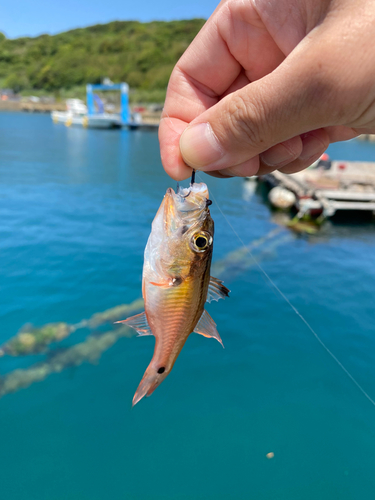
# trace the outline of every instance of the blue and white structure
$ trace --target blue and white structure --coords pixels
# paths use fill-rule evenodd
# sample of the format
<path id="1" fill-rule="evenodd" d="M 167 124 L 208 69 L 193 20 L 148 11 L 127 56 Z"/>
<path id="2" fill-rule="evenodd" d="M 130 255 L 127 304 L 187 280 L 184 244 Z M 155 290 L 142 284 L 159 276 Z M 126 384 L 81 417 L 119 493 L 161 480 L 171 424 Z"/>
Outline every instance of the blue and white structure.
<path id="1" fill-rule="evenodd" d="M 90 116 L 98 115 L 103 115 L 104 110 L 100 98 L 93 92 L 98 91 L 120 91 L 121 96 L 120 119 L 120 125 L 124 126 L 131 124 L 129 106 L 129 88 L 128 84 L 123 82 L 118 84 L 107 83 L 103 84 L 88 84 L 86 88 L 87 96 L 87 102 L 88 116 L 90 121 Z M 95 106 L 95 102 L 98 107 L 98 111 L 96 111 Z"/>
<path id="2" fill-rule="evenodd" d="M 138 113 L 131 114 L 129 104 L 129 87 L 127 83 L 113 84 L 109 79 L 105 79 L 103 84 L 89 84 L 86 86 L 87 100 L 87 105 L 79 99 L 68 99 L 66 102 L 67 111 L 53 111 L 51 115 L 54 123 L 63 123 L 67 126 L 79 126 L 93 128 L 102 128 L 106 129 L 111 128 L 127 127 L 131 129 L 148 128 L 157 129 L 159 124 L 148 124 L 142 122 L 142 116 Z M 99 91 L 119 91 L 121 96 L 120 105 L 120 114 L 109 113 L 105 111 L 104 104 L 96 92 Z"/>

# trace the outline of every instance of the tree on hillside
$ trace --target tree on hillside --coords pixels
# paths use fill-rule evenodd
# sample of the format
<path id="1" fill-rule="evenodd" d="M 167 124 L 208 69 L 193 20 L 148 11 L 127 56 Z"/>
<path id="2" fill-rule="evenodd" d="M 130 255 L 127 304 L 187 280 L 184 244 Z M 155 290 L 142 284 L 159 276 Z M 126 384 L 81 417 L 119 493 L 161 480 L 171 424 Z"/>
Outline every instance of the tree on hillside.
<path id="1" fill-rule="evenodd" d="M 113 81 L 127 81 L 131 87 L 151 91 L 165 89 L 173 66 L 205 22 L 201 18 L 182 21 L 142 23 L 134 21 L 117 21 L 106 24 L 77 29 L 51 36 L 43 35 L 33 38 L 26 37 L 10 40 L 0 33 L 0 79 L 2 85 L 17 91 L 22 90 L 56 92 L 91 83 L 99 83 L 103 77 L 107 76 Z"/>

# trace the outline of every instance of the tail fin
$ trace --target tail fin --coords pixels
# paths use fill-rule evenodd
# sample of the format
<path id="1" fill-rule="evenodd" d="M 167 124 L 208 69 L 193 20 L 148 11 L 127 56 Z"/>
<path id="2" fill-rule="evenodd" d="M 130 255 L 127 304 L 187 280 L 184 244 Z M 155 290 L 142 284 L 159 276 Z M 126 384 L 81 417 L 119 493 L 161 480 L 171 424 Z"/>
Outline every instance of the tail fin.
<path id="1" fill-rule="evenodd" d="M 132 406 L 135 406 L 144 396 L 149 397 L 154 391 L 166 377 L 169 372 L 163 367 L 159 367 L 157 370 L 152 363 L 150 363 L 141 381 L 133 398 Z"/>

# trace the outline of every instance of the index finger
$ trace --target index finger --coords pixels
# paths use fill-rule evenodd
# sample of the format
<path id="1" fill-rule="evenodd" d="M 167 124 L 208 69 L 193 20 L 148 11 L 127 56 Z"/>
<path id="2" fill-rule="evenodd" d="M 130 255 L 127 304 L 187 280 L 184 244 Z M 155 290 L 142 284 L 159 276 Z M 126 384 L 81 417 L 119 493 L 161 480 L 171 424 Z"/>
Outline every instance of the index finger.
<path id="1" fill-rule="evenodd" d="M 162 163 L 167 173 L 172 177 L 180 180 L 188 177 L 191 173 L 191 168 L 186 165 L 182 159 L 179 147 L 179 140 L 183 131 L 191 121 L 216 103 L 242 70 L 241 65 L 230 52 L 228 46 L 220 34 L 214 17 L 216 11 L 207 22 L 178 62 L 170 77 L 165 104 L 159 129 L 159 135 Z"/>
<path id="2" fill-rule="evenodd" d="M 218 102 L 222 96 L 264 76 L 278 66 L 285 56 L 277 46 L 251 2 L 230 0 L 221 3 L 188 48 L 175 67 L 170 78 L 165 105 L 159 130 L 159 136 L 162 162 L 167 173 L 178 181 L 191 175 L 191 169 L 183 162 L 179 147 L 179 140 L 183 131 L 189 123 Z"/>

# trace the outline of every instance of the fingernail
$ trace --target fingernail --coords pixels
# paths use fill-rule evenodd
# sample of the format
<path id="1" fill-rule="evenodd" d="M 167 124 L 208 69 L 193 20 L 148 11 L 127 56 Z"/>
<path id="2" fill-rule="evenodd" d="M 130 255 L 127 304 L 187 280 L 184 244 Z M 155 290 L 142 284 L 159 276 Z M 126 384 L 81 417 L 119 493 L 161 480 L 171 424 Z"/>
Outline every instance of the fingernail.
<path id="1" fill-rule="evenodd" d="M 224 152 L 209 123 L 202 123 L 186 128 L 182 134 L 180 140 L 180 148 L 182 156 L 186 164 L 190 166 L 198 169 L 209 165 L 215 162 L 224 156 Z"/>
<path id="2" fill-rule="evenodd" d="M 282 166 L 285 164 L 287 164 L 295 158 L 295 154 L 291 151 L 285 146 L 281 143 L 274 146 L 260 155 L 261 160 L 267 165 L 275 167 L 278 166 Z"/>
<path id="3" fill-rule="evenodd" d="M 301 137 L 303 144 L 303 148 L 302 152 L 299 157 L 302 160 L 308 160 L 313 157 L 314 157 L 319 153 L 324 151 L 324 144 L 312 134 L 302 134 Z"/>

